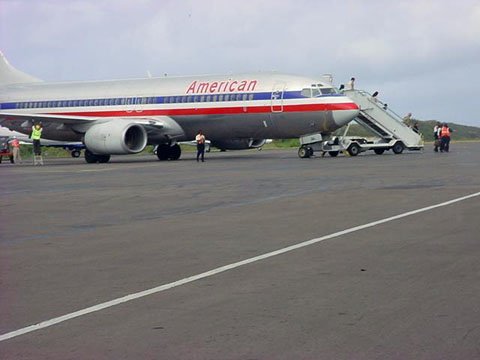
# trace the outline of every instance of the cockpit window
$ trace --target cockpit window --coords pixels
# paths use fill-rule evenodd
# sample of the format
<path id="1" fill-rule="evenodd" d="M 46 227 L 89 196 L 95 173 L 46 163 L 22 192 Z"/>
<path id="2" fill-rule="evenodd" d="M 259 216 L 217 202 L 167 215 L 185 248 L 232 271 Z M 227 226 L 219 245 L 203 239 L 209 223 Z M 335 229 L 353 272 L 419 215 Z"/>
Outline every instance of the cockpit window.
<path id="1" fill-rule="evenodd" d="M 338 94 L 337 93 L 337 91 L 332 87 L 319 84 L 317 85 L 313 84 L 312 83 L 311 88 L 306 88 L 302 89 L 301 94 L 302 96 L 307 97 L 318 97 L 324 95 Z"/>
<path id="2" fill-rule="evenodd" d="M 322 88 L 320 89 L 322 94 L 324 95 L 335 94 L 336 94 L 336 90 L 333 88 L 329 87 L 327 88 Z"/>
<path id="3" fill-rule="evenodd" d="M 304 88 L 303 90 L 302 88 L 301 94 L 302 96 L 307 97 L 312 97 L 312 93 L 310 88 Z"/>

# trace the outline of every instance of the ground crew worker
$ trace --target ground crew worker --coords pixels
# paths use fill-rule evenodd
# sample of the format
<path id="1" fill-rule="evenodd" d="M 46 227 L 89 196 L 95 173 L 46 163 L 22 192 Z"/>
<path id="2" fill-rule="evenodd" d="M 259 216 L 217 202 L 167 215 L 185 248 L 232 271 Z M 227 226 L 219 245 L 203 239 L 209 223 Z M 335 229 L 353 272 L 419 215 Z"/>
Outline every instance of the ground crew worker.
<path id="1" fill-rule="evenodd" d="M 197 155 L 196 159 L 198 163 L 201 156 L 201 161 L 204 162 L 205 144 L 205 137 L 202 132 L 202 130 L 199 130 L 198 134 L 197 134 L 195 139 L 197 144 Z"/>
<path id="2" fill-rule="evenodd" d="M 437 122 L 435 126 L 433 131 L 434 139 L 434 152 L 438 152 L 438 150 L 441 145 L 440 140 L 441 126 L 440 122 Z"/>
<path id="3" fill-rule="evenodd" d="M 14 162 L 15 164 L 20 163 L 21 163 L 22 160 L 20 154 L 20 143 L 18 139 L 17 139 L 15 135 L 10 143 L 12 147 L 12 150 Z"/>
<path id="4" fill-rule="evenodd" d="M 440 134 L 441 140 L 441 144 L 440 151 L 443 152 L 449 152 L 450 134 L 450 130 L 447 124 L 446 123 L 442 126 Z"/>
<path id="5" fill-rule="evenodd" d="M 32 130 L 31 137 L 33 141 L 34 159 L 34 165 L 39 165 L 37 164 L 43 165 L 43 159 L 41 153 L 41 146 L 40 141 L 43 129 L 40 123 L 36 123 L 32 128 Z"/>

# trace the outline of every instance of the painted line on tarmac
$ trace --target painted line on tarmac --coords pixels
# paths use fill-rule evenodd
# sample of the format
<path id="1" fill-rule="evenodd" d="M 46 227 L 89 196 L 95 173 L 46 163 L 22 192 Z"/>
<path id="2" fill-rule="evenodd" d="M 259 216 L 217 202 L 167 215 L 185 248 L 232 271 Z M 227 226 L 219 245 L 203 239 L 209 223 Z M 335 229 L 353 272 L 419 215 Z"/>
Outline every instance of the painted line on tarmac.
<path id="1" fill-rule="evenodd" d="M 45 328 L 85 315 L 124 303 L 154 294 L 202 279 L 246 265 L 302 248 L 327 240 L 386 223 L 438 208 L 446 206 L 469 199 L 480 196 L 480 192 L 479 192 L 430 206 L 411 211 L 358 226 L 306 241 L 274 251 L 223 266 L 173 282 L 115 299 L 64 315 L 0 335 L 0 341 L 4 341 L 25 334 Z"/>

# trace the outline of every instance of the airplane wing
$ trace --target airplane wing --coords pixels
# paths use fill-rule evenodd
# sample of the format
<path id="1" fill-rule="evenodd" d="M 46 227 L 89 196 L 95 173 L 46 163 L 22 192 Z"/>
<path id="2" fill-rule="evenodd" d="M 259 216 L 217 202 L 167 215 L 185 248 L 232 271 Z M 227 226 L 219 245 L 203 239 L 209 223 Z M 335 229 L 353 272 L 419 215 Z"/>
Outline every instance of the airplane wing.
<path id="1" fill-rule="evenodd" d="M 145 128 L 150 142 L 161 142 L 164 137 L 177 138 L 184 135 L 183 129 L 171 118 L 167 116 L 143 117 L 85 117 L 64 115 L 48 114 L 24 114 L 12 113 L 0 111 L 0 124 L 8 129 L 26 134 L 30 134 L 32 126 L 34 122 L 41 122 L 44 129 L 43 137 L 47 139 L 58 140 L 68 140 L 68 133 L 71 133 L 71 141 L 78 140 L 78 134 L 83 134 L 91 127 L 96 124 L 103 123 L 112 122 L 112 124 L 121 120 L 141 125 Z"/>

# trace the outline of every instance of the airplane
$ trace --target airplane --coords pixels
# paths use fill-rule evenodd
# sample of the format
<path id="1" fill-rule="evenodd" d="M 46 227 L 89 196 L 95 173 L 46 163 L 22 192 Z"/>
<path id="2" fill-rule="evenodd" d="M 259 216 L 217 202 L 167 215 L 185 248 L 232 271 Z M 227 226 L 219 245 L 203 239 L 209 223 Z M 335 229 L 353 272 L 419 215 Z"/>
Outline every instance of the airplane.
<path id="1" fill-rule="evenodd" d="M 62 148 L 69 151 L 72 157 L 77 158 L 81 156 L 81 150 L 85 149 L 85 145 L 81 142 L 68 142 L 43 139 L 41 142 L 41 146 L 58 148 Z M 33 142 L 29 135 L 24 134 L 19 132 L 10 130 L 0 125 L 0 136 L 6 136 L 10 138 L 17 138 L 21 144 L 33 145 Z"/>
<path id="2" fill-rule="evenodd" d="M 223 149 L 246 149 L 261 146 L 266 139 L 300 138 L 312 134 L 327 135 L 354 119 L 359 112 L 358 106 L 327 81 L 275 72 L 167 77 L 138 79 L 51 83 L 42 81 L 14 68 L 0 51 L 0 125 L 28 135 L 34 122 L 43 123 L 43 138 L 60 141 L 82 142 L 85 146 L 85 159 L 87 163 L 107 163 L 112 155 L 139 153 L 149 144 L 157 146 L 157 156 L 159 160 L 178 160 L 182 154 L 178 142 L 194 140 L 200 128 L 214 146 Z"/>

